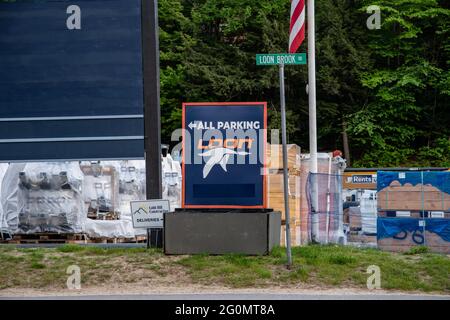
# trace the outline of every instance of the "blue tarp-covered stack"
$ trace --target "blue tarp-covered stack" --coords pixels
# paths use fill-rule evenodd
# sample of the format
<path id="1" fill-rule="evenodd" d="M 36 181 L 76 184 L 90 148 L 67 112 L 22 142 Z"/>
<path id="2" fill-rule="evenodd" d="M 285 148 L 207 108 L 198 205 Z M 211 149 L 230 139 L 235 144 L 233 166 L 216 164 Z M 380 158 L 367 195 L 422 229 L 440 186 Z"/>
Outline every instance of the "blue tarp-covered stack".
<path id="1" fill-rule="evenodd" d="M 423 245 L 429 247 L 432 251 L 450 253 L 450 171 L 437 171 L 427 172 L 423 171 L 391 172 L 379 171 L 377 184 L 378 198 L 377 206 L 378 212 L 377 230 L 378 246 L 383 249 L 394 251 L 405 251 L 416 245 Z"/>

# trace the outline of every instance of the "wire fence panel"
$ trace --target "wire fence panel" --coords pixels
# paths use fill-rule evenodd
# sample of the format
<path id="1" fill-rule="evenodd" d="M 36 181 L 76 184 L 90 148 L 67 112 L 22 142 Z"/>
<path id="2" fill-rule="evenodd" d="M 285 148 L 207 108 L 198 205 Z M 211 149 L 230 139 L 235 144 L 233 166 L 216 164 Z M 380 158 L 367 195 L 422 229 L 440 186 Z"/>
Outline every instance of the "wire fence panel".
<path id="1" fill-rule="evenodd" d="M 318 237 L 315 239 L 320 243 L 339 243 L 342 235 L 342 176 L 334 174 L 310 173 L 308 176 L 308 180 L 306 186 L 306 191 L 307 195 L 309 212 L 308 217 L 308 224 L 310 232 L 309 237 L 309 241 L 312 241 L 311 234 L 313 226 L 312 219 L 314 214 L 317 215 L 318 221 Z"/>

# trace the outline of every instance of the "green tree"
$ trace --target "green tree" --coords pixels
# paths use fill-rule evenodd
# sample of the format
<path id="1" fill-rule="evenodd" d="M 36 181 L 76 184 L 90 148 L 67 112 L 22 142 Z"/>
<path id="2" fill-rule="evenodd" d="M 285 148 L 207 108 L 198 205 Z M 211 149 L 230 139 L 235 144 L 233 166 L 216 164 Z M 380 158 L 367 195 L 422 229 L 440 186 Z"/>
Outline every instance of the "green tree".
<path id="1" fill-rule="evenodd" d="M 357 166 L 448 165 L 450 118 L 448 99 L 450 83 L 449 5 L 437 0 L 317 0 L 316 5 L 316 28 L 317 98 L 319 150 L 329 150 L 343 147 L 341 133 L 346 122 L 351 152 Z M 267 101 L 269 106 L 269 128 L 280 128 L 278 71 L 276 67 L 256 67 L 255 53 L 287 52 L 290 2 L 286 0 L 160 0 L 161 52 L 161 99 L 163 122 L 163 137 L 167 142 L 172 130 L 180 126 L 181 101 Z M 308 80 L 306 66 L 286 67 L 286 86 L 289 140 L 308 150 L 308 99 L 305 89 Z M 382 30 L 367 30 L 365 7 L 374 4 L 381 6 Z M 306 40 L 299 51 L 307 51 Z"/>
<path id="2" fill-rule="evenodd" d="M 361 149 L 360 159 L 357 164 L 363 166 L 393 166 L 415 164 L 443 165 L 448 155 L 443 154 L 441 160 L 434 157 L 446 148 L 442 149 L 443 141 L 448 140 L 450 134 L 448 97 L 449 93 L 449 32 L 450 10 L 435 0 L 379 0 L 363 2 L 367 5 L 380 5 L 382 17 L 382 30 L 371 31 L 368 45 L 374 65 L 372 69 L 362 75 L 361 82 L 369 91 L 369 102 L 360 110 L 348 115 L 350 125 L 349 128 L 354 141 Z"/>

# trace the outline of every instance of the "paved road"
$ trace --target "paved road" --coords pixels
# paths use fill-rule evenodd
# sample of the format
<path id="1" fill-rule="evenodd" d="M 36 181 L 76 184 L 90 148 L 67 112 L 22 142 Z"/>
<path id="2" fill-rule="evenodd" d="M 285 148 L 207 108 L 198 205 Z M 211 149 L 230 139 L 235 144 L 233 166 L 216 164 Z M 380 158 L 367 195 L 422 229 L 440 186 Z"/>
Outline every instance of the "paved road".
<path id="1" fill-rule="evenodd" d="M 340 294 L 342 295 L 305 293 L 298 294 L 294 293 L 290 294 L 268 294 L 264 293 L 234 294 L 210 294 L 202 293 L 200 294 L 156 294 L 134 295 L 79 295 L 69 296 L 47 297 L 0 297 L 0 300 L 9 300 L 13 299 L 26 300 L 77 300 L 81 299 L 86 300 L 450 300 L 450 296 L 432 295 L 402 294 Z"/>

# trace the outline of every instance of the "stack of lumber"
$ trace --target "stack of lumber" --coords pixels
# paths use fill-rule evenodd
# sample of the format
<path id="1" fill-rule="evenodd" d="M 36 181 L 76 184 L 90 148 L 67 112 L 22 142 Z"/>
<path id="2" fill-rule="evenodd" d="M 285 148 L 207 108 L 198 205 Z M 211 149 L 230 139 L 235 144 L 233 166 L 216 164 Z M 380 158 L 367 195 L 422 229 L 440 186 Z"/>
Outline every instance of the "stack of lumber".
<path id="1" fill-rule="evenodd" d="M 272 169 L 283 170 L 282 145 L 274 144 L 268 144 L 266 150 L 267 168 Z M 299 146 L 295 144 L 287 144 L 288 154 L 288 171 L 300 171 L 300 162 L 301 150 Z"/>
<path id="2" fill-rule="evenodd" d="M 281 145 L 268 145 L 267 150 L 267 165 L 268 169 L 267 176 L 267 191 L 268 207 L 281 212 L 282 216 L 281 245 L 285 245 L 285 228 L 286 220 L 284 202 L 284 185 L 283 172 L 282 149 Z M 288 146 L 288 181 L 291 234 L 291 245 L 300 245 L 299 235 L 300 217 L 300 178 L 299 174 L 300 170 L 300 147 L 292 144 Z"/>

